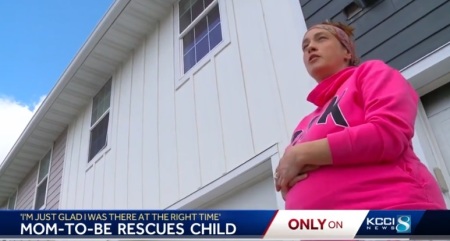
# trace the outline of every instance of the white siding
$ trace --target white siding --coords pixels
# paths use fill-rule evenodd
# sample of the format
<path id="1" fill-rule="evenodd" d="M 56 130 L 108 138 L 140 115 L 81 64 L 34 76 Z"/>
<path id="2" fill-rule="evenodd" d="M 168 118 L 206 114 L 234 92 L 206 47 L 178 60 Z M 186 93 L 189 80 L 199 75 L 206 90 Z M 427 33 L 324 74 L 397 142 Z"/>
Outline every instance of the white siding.
<path id="1" fill-rule="evenodd" d="M 92 166 L 87 164 L 91 104 L 85 110 L 70 127 L 68 134 L 67 160 L 65 167 L 64 204 L 66 208 L 164 208 L 232 170 L 270 146 L 279 143 L 279 149 L 283 150 L 298 119 L 312 108 L 305 106 L 306 96 L 314 84 L 303 68 L 300 45 L 304 27 L 298 1 L 292 0 L 274 2 L 270 0 L 220 0 L 220 4 L 223 24 L 224 42 L 218 46 L 213 55 L 208 55 L 209 61 L 204 61 L 191 72 L 186 82 L 178 88 L 178 59 L 177 18 L 172 11 L 130 55 L 129 59 L 113 74 L 109 142 L 106 152 L 97 158 Z"/>
<path id="2" fill-rule="evenodd" d="M 114 159 L 115 156 L 116 169 L 115 174 L 115 208 L 126 208 L 128 203 L 128 184 L 129 180 L 128 171 L 128 156 L 130 148 L 129 143 L 130 138 L 129 131 L 131 127 L 129 123 L 130 119 L 131 86 L 132 68 L 132 60 L 128 60 L 121 70 L 121 74 L 117 75 L 114 83 L 117 88 L 121 88 L 119 94 L 114 96 L 115 97 L 119 96 L 120 100 L 117 106 L 112 106 L 112 115 L 117 116 L 117 129 L 111 129 L 113 135 L 117 135 L 115 144 L 112 151 Z"/>
<path id="3" fill-rule="evenodd" d="M 434 132 L 435 141 L 437 149 L 433 154 L 435 154 L 435 164 L 431 167 L 432 172 L 434 167 L 439 167 L 444 177 L 443 184 L 449 186 L 450 182 L 449 174 L 450 174 L 450 127 L 450 83 L 448 83 L 422 97 L 423 105 L 427 117 L 429 121 L 430 132 Z M 450 195 L 447 191 L 444 195 L 448 207 L 450 207 Z"/>
<path id="4" fill-rule="evenodd" d="M 78 209 L 83 208 L 91 208 L 91 205 L 89 205 L 92 199 L 92 182 L 90 182 L 93 168 L 89 168 L 87 163 L 89 146 L 90 133 L 91 113 L 91 106 L 89 106 L 88 111 L 81 120 L 81 132 L 79 149 L 77 150 L 78 154 L 78 159 L 73 160 L 78 164 L 78 176 L 76 182 L 77 187 L 77 191 L 75 194 L 75 204 L 74 208 Z"/>
<path id="5" fill-rule="evenodd" d="M 268 210 L 277 209 L 276 197 L 273 191 L 274 187 L 273 178 L 266 175 L 254 180 L 246 185 L 241 186 L 223 195 L 198 209 L 224 210 L 243 209 L 250 210 L 255 209 Z"/>
<path id="6" fill-rule="evenodd" d="M 73 169 L 70 171 L 67 170 L 73 162 L 69 160 L 72 160 L 72 150 L 74 139 L 75 136 L 73 134 L 75 130 L 76 129 L 69 126 L 66 131 L 67 132 L 66 136 L 65 155 L 64 162 L 62 163 L 63 167 L 62 173 L 63 171 L 60 193 L 60 201 L 59 206 L 65 208 L 68 204 L 68 200 L 69 196 L 67 190 L 69 190 L 69 187 L 74 187 L 69 185 L 68 184 L 71 179 L 72 178 L 78 174 Z M 72 122 L 72 126 L 74 125 Z"/>
<path id="7" fill-rule="evenodd" d="M 194 91 L 192 82 L 188 82 L 177 92 L 176 97 L 177 116 L 176 120 L 177 126 L 177 138 L 178 172 L 179 188 L 181 196 L 185 196 L 191 193 L 201 186 L 201 180 L 199 156 L 198 136 L 197 133 L 195 104 Z M 165 161 L 162 158 L 161 161 Z"/>
<path id="8" fill-rule="evenodd" d="M 59 208 L 61 188 L 61 183 L 63 170 L 63 166 L 65 154 L 66 141 L 67 137 L 67 131 L 64 131 L 58 138 L 54 143 L 52 157 L 47 188 L 46 209 L 57 209 Z"/>
<path id="9" fill-rule="evenodd" d="M 83 207 L 84 209 L 88 209 L 92 208 L 93 204 L 93 197 L 94 189 L 93 185 L 95 172 L 95 166 L 93 166 L 87 171 L 86 172 L 84 180 L 84 189 L 83 191 L 84 195 L 81 195 L 82 199 L 78 197 L 78 200 L 82 200 L 82 205 L 79 207 Z"/>
<path id="10" fill-rule="evenodd" d="M 160 184 L 160 167 L 158 135 L 158 107 L 159 103 L 158 99 L 159 61 L 158 62 L 159 52 L 158 50 L 159 42 L 158 28 L 148 39 L 145 44 L 146 48 L 145 50 L 144 81 L 143 122 L 143 157 L 142 171 L 143 173 L 143 206 L 146 208 L 159 208 L 160 206 L 159 200 Z"/>
<path id="11" fill-rule="evenodd" d="M 164 207 L 179 199 L 179 188 L 178 165 L 177 154 L 176 131 L 175 97 L 174 70 L 174 37 L 173 20 L 172 11 L 160 25 L 159 31 L 158 64 L 158 111 L 157 115 L 158 121 L 158 132 L 159 168 L 160 206 Z"/>
<path id="12" fill-rule="evenodd" d="M 101 206 L 107 209 L 112 209 L 116 207 L 115 204 L 116 202 L 115 197 L 117 192 L 116 183 L 117 178 L 116 175 L 116 170 L 120 170 L 116 167 L 116 163 L 119 161 L 115 158 L 118 148 L 114 148 L 119 145 L 118 139 L 118 135 L 114 134 L 108 139 L 113 149 L 104 157 L 103 189 L 101 193 L 100 191 L 103 187 L 99 184 L 98 192 L 102 194 L 102 201 Z M 110 118 L 110 131 L 117 133 L 120 115 L 116 114 L 116 110 L 119 105 L 121 99 L 120 90 L 120 83 L 117 79 L 117 76 L 121 76 L 121 69 L 118 69 L 114 74 L 112 85 L 111 94 L 111 109 L 112 107 Z"/>
<path id="13" fill-rule="evenodd" d="M 95 166 L 95 174 L 92 185 L 93 189 L 92 196 L 93 194 L 92 201 L 92 208 L 95 209 L 100 209 L 104 207 L 103 202 L 103 200 L 107 201 L 109 200 L 104 198 L 105 194 L 106 188 L 105 189 L 106 184 L 104 181 L 105 163 L 107 163 L 106 159 L 105 161 L 98 162 Z"/>
<path id="14" fill-rule="evenodd" d="M 85 170 L 79 168 L 79 163 L 81 162 L 85 163 L 87 162 L 86 157 L 81 159 L 80 154 L 81 134 L 83 131 L 82 124 L 84 119 L 85 113 L 81 113 L 81 114 L 72 124 L 69 128 L 68 135 L 66 150 L 67 156 L 66 160 L 64 164 L 64 168 L 63 173 L 64 173 L 63 190 L 62 192 L 64 201 L 61 208 L 75 208 L 76 202 L 76 196 L 83 196 L 83 193 L 78 189 L 80 188 L 77 184 L 77 179 L 83 179 Z M 80 161 L 85 159 L 86 161 Z"/>
<path id="15" fill-rule="evenodd" d="M 289 140 L 294 129 L 298 124 L 301 118 L 313 111 L 314 106 L 306 101 L 306 97 L 312 89 L 317 84 L 308 74 L 303 62 L 301 44 L 304 34 L 307 28 L 304 22 L 303 14 L 299 6 L 299 0 L 276 1 L 268 0 L 261 0 L 264 13 L 264 21 L 266 26 L 267 36 L 269 42 L 271 57 L 278 87 L 278 93 L 282 106 L 282 111 Z"/>
<path id="16" fill-rule="evenodd" d="M 230 26 L 231 32 L 236 31 L 238 37 L 240 57 L 248 105 L 248 111 L 250 115 L 251 128 L 253 135 L 254 146 L 256 153 L 281 140 L 281 127 L 279 111 L 280 110 L 279 99 L 276 92 L 276 81 L 267 40 L 267 35 L 264 24 L 263 13 L 261 10 L 261 0 L 247 0 L 245 1 L 233 1 L 236 23 L 235 26 Z M 248 18 L 250 12 L 252 17 Z"/>
<path id="17" fill-rule="evenodd" d="M 218 97 L 220 106 L 223 135 L 224 150 L 226 159 L 227 172 L 242 163 L 242 160 L 250 159 L 255 153 L 253 145 L 253 137 L 248 108 L 246 91 L 246 87 L 244 82 L 242 65 L 239 55 L 239 44 L 237 41 L 237 32 L 230 30 L 230 38 L 231 44 L 221 51 L 215 58 L 215 68 L 217 81 Z M 234 16 L 232 11 L 233 1 L 225 1 L 227 8 L 229 26 L 235 26 Z"/>
<path id="18" fill-rule="evenodd" d="M 127 172 L 128 185 L 127 189 L 134 195 L 128 195 L 128 208 L 139 209 L 143 208 L 142 184 L 143 180 L 142 166 L 143 158 L 142 160 L 143 154 L 142 152 L 143 148 L 142 142 L 143 136 L 142 132 L 143 126 L 143 113 L 144 79 L 144 69 L 145 45 L 142 45 L 134 55 L 132 60 L 133 66 L 131 84 L 131 98 L 129 118 L 129 152 L 128 157 L 124 160 L 128 162 L 128 174 Z"/>
<path id="19" fill-rule="evenodd" d="M 195 74 L 193 78 L 195 87 L 195 106 L 197 118 L 198 138 L 200 157 L 201 176 L 203 184 L 209 183 L 215 179 L 226 173 L 226 166 L 223 139 L 223 132 L 221 120 L 220 105 L 218 96 L 218 92 L 216 80 L 215 61 L 213 61 L 207 65 L 200 71 Z"/>

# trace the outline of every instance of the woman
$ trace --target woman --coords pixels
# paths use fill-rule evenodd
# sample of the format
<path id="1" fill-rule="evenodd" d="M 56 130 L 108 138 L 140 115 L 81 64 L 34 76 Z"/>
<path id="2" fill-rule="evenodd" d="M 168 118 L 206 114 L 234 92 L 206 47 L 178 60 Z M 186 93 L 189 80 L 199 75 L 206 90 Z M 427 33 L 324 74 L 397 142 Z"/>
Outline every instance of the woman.
<path id="1" fill-rule="evenodd" d="M 317 109 L 300 122 L 294 132 L 291 145 L 287 147 L 275 174 L 277 192 L 281 191 L 286 202 L 286 209 L 445 209 L 445 204 L 439 188 L 434 178 L 413 152 L 412 140 L 418 104 L 418 96 L 413 88 L 402 76 L 399 72 L 378 60 L 368 61 L 359 65 L 351 38 L 353 29 L 342 24 L 327 22 L 310 27 L 303 39 L 303 59 L 308 72 L 318 83 L 306 99 L 316 105 Z"/>

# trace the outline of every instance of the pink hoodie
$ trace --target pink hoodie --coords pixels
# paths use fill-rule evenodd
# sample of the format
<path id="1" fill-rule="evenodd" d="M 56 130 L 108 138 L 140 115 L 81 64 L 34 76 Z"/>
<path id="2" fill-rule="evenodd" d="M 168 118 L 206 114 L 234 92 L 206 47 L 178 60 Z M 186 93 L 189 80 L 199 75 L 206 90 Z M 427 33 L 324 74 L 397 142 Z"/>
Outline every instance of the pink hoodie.
<path id="1" fill-rule="evenodd" d="M 321 167 L 309 173 L 308 177 L 291 188 L 286 197 L 286 209 L 446 209 L 443 197 L 435 179 L 414 153 L 411 140 L 414 133 L 414 124 L 417 112 L 418 96 L 412 86 L 403 78 L 401 74 L 381 61 L 373 60 L 364 63 L 357 67 L 349 67 L 322 81 L 308 96 L 308 100 L 317 106 L 316 110 L 301 121 L 294 132 L 291 146 L 300 143 L 324 138 L 328 139 L 332 155 L 333 165 Z"/>

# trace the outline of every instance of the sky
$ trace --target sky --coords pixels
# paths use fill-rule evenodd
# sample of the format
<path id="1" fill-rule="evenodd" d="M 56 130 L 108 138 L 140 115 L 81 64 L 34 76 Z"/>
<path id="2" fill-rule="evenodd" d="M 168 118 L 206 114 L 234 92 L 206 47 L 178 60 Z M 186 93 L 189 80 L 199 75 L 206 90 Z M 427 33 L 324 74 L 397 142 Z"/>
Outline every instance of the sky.
<path id="1" fill-rule="evenodd" d="M 76 55 L 113 3 L 114 0 L 6 0 L 0 2 L 0 162 L 2 162 L 24 129 L 39 106 L 57 82 Z"/>

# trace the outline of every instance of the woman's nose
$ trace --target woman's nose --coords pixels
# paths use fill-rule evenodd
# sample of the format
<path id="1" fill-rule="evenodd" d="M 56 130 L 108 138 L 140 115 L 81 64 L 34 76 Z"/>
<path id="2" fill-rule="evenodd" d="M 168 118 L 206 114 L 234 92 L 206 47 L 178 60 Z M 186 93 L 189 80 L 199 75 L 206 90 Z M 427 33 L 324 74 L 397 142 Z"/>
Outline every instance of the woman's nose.
<path id="1" fill-rule="evenodd" d="M 307 47 L 307 52 L 309 53 L 313 52 L 317 50 L 316 46 L 313 44 L 309 44 Z"/>

